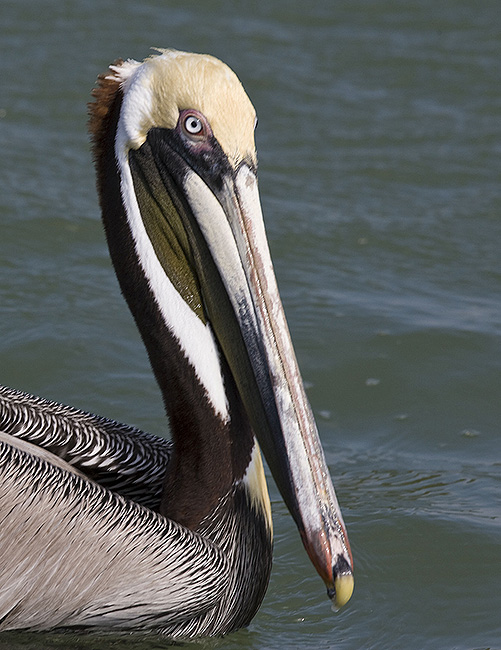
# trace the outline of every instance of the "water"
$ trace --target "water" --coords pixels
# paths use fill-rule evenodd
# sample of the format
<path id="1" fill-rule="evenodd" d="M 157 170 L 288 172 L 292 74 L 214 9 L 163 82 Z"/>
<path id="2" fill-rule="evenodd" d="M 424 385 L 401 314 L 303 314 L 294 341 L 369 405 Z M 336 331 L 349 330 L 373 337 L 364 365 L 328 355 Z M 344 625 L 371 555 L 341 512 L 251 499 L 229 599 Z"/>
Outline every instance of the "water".
<path id="1" fill-rule="evenodd" d="M 86 103 L 96 76 L 116 57 L 144 58 L 152 45 L 213 53 L 235 68 L 258 110 L 261 193 L 275 266 L 296 347 L 356 556 L 356 591 L 347 608 L 334 615 L 283 504 L 272 486 L 276 539 L 274 573 L 265 603 L 249 629 L 223 639 L 199 642 L 193 647 L 233 648 L 442 649 L 501 649 L 501 504 L 500 491 L 501 353 L 500 178 L 501 40 L 498 3 L 494 0 L 394 1 L 271 0 L 265 3 L 216 0 L 203 2 L 82 0 L 3 0 L 0 12 L 2 74 L 0 84 L 0 220 L 0 366 L 1 382 L 163 433 L 166 428 L 157 391 L 138 336 L 120 296 L 102 236 L 86 133 Z M 0 635 L 0 648 L 163 648 L 166 642 L 153 636 Z"/>

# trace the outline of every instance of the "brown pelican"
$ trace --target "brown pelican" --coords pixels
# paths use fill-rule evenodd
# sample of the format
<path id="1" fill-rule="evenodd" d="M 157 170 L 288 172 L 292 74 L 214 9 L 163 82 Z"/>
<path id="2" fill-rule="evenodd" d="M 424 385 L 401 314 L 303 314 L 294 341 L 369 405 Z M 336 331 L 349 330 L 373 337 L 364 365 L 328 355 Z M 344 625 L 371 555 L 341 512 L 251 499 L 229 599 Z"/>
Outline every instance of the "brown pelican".
<path id="1" fill-rule="evenodd" d="M 67 627 L 156 629 L 174 637 L 220 635 L 248 624 L 258 609 L 266 589 L 271 569 L 272 521 L 260 446 L 310 557 L 336 607 L 347 602 L 353 589 L 352 560 L 347 537 L 313 417 L 301 380 L 277 288 L 263 224 L 256 179 L 255 111 L 234 72 L 213 57 L 166 50 L 143 61 L 117 61 L 99 80 L 90 109 L 90 126 L 102 215 L 111 256 L 124 295 L 144 340 L 168 415 L 174 444 L 118 423 L 6 388 L 0 394 L 0 629 L 42 629 Z"/>

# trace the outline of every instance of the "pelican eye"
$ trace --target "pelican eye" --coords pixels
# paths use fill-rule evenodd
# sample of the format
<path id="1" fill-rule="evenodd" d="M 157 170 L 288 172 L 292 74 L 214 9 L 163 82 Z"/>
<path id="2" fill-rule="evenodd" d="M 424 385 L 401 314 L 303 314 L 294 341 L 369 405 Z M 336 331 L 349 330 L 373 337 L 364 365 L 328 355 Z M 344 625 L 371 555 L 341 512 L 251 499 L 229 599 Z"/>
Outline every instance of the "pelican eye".
<path id="1" fill-rule="evenodd" d="M 194 115 L 188 115 L 184 121 L 184 128 L 187 133 L 191 135 L 200 135 L 203 131 L 204 127 L 201 119 Z"/>
<path id="2" fill-rule="evenodd" d="M 195 144 L 199 144 L 209 139 L 212 133 L 209 123 L 203 114 L 200 113 L 194 109 L 186 109 L 180 112 L 177 128 L 184 137 Z"/>

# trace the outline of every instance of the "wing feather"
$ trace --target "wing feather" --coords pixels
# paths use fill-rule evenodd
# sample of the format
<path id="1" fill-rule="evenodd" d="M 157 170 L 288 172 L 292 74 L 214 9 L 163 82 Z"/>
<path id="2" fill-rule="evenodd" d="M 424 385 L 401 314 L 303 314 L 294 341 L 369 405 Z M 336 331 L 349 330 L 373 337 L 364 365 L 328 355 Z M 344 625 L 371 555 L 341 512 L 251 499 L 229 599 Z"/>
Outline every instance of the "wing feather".
<path id="1" fill-rule="evenodd" d="M 0 630 L 19 628 L 42 629 L 67 626 L 156 627 L 175 629 L 176 625 L 199 616 L 217 603 L 228 586 L 229 574 L 226 554 L 209 540 L 97 484 L 0 440 L 0 622 Z"/>
<path id="2" fill-rule="evenodd" d="M 172 442 L 142 431 L 134 427 L 6 387 L 0 386 L 0 430 L 10 435 L 42 448 L 58 457 L 89 478 L 113 491 L 156 511 L 159 507 L 163 482 L 172 450 Z"/>

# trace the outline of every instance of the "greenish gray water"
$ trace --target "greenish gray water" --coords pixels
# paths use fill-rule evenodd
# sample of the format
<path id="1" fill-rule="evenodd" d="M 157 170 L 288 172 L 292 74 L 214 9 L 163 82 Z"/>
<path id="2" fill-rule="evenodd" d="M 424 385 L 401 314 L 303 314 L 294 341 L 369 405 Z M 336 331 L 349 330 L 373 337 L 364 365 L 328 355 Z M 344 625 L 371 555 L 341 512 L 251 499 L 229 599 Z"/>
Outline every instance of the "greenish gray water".
<path id="1" fill-rule="evenodd" d="M 501 39 L 498 1 L 343 0 L 205 1 L 3 0 L 0 10 L 0 179 L 0 382 L 163 433 L 166 427 L 158 394 L 138 336 L 120 296 L 102 236 L 86 133 L 86 103 L 96 76 L 116 57 L 144 58 L 152 45 L 212 53 L 233 66 L 259 111 L 260 184 L 271 249 L 295 344 L 349 531 L 355 557 L 356 587 L 351 603 L 340 613 L 332 614 L 321 583 L 306 557 L 290 518 L 272 487 L 276 540 L 274 573 L 265 603 L 249 629 L 223 639 L 193 645 L 224 650 L 236 648 L 445 649 L 501 649 L 501 437 L 501 267 L 500 263 Z M 0 637 L 0 648 L 163 648 L 167 642 L 155 637 L 8 634 Z"/>

